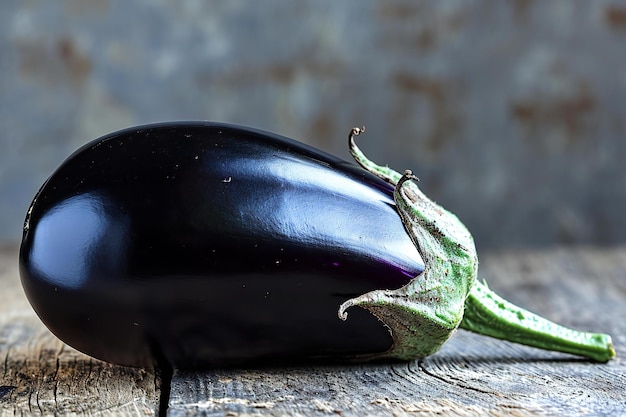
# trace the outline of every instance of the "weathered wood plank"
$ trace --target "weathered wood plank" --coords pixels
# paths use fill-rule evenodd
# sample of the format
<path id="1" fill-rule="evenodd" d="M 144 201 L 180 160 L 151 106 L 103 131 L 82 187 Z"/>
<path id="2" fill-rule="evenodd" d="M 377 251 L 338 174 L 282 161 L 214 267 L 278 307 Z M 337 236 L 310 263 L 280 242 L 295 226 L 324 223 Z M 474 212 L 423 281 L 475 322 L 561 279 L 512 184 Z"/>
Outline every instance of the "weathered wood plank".
<path id="1" fill-rule="evenodd" d="M 63 344 L 46 329 L 36 316 L 25 297 L 20 284 L 17 268 L 17 250 L 13 247 L 0 247 L 0 417 L 31 415 L 42 416 L 72 415 L 77 416 L 142 416 L 157 415 L 159 407 L 159 389 L 161 382 L 157 372 L 150 370 L 134 369 L 110 365 L 86 356 Z"/>
<path id="2" fill-rule="evenodd" d="M 393 415 L 494 415 L 626 415 L 626 365 L 624 361 L 626 338 L 626 248 L 614 249 L 560 249 L 544 251 L 514 251 L 492 252 L 482 257 L 481 276 L 487 279 L 492 287 L 507 298 L 564 324 L 583 329 L 611 333 L 619 357 L 607 364 L 593 364 L 565 354 L 547 352 L 478 336 L 461 331 L 438 353 L 419 363 L 308 367 L 276 369 L 218 370 L 203 372 L 175 371 L 167 414 L 172 417 L 190 416 L 253 415 L 271 416 L 294 415 L 320 416 L 337 414 L 342 416 Z"/>

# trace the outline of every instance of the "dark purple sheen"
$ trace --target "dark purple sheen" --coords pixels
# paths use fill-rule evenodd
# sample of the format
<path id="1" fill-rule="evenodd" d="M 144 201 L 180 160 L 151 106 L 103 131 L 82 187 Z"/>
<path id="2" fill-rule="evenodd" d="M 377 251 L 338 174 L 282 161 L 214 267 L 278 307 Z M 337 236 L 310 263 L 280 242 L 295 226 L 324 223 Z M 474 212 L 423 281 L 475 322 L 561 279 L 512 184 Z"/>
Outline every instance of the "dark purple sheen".
<path id="1" fill-rule="evenodd" d="M 423 263 L 397 215 L 389 185 L 349 163 L 292 140 L 261 131 L 229 125 L 200 122 L 155 124 L 121 131 L 89 143 L 67 159 L 40 189 L 27 215 L 20 255 L 21 280 L 32 306 L 51 331 L 68 344 L 96 358 L 125 365 L 143 366 L 163 362 L 179 368 L 342 357 L 385 351 L 392 341 L 384 326 L 366 311 L 353 307 L 345 323 L 337 318 L 337 309 L 344 300 L 375 289 L 400 287 L 423 270 Z"/>

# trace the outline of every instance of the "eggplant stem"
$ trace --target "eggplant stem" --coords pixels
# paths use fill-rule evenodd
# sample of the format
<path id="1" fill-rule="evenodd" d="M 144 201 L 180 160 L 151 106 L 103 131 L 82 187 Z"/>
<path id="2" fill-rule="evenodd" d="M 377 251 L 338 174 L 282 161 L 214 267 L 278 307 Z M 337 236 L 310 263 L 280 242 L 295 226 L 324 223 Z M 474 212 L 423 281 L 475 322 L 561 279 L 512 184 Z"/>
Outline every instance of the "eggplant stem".
<path id="1" fill-rule="evenodd" d="M 517 306 L 502 298 L 482 283 L 477 280 L 474 284 L 465 302 L 464 316 L 459 327 L 480 334 L 525 345 L 543 349 L 573 354 L 589 358 L 599 362 L 606 362 L 615 356 L 615 351 L 613 347 L 611 338 L 608 334 L 591 333 L 574 330 L 557 324 Z"/>
<path id="2" fill-rule="evenodd" d="M 398 213 L 410 238 L 416 246 L 425 263 L 425 271 L 401 289 L 390 291 L 376 290 L 346 302 L 340 308 L 340 317 L 344 318 L 346 308 L 356 305 L 369 309 L 391 329 L 395 344 L 388 354 L 399 358 L 420 357 L 433 353 L 443 344 L 449 335 L 440 335 L 434 340 L 419 336 L 421 331 L 425 332 L 424 323 L 444 324 L 441 328 L 452 332 L 456 326 L 481 334 L 526 345 L 583 356 L 603 363 L 614 357 L 615 352 L 609 335 L 581 332 L 564 327 L 514 305 L 498 296 L 485 285 L 476 280 L 478 264 L 475 246 L 471 234 L 458 218 L 429 199 L 415 183 L 417 179 L 409 169 L 403 175 L 386 166 L 380 166 L 369 160 L 357 146 L 354 138 L 365 130 L 357 127 L 352 129 L 349 135 L 349 152 L 364 169 L 395 186 L 394 199 Z M 398 324 L 397 316 L 401 316 L 402 323 Z"/>

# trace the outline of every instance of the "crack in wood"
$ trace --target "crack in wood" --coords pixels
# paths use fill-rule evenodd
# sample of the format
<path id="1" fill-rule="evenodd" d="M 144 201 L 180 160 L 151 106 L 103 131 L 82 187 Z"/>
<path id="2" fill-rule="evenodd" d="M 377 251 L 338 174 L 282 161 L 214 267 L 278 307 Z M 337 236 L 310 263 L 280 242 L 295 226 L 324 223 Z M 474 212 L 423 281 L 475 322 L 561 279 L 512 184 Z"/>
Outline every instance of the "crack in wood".
<path id="1" fill-rule="evenodd" d="M 0 385 L 0 400 L 2 400 L 2 398 L 8 395 L 16 388 L 18 388 L 16 386 L 4 385 Z"/>
<path id="2" fill-rule="evenodd" d="M 173 369 L 165 364 L 159 370 L 154 373 L 154 381 L 155 389 L 159 390 L 158 406 L 157 413 L 157 417 L 167 417 L 171 392 L 171 384 L 173 376 Z M 160 378 L 160 385 L 158 381 Z"/>
<path id="3" fill-rule="evenodd" d="M 424 365 L 423 361 L 418 361 L 418 366 L 419 370 L 428 376 L 450 385 L 464 389 L 490 395 L 498 395 L 498 393 L 491 390 L 485 390 L 460 382 L 460 380 L 453 378 L 448 379 L 447 377 L 441 376 L 427 369 Z"/>

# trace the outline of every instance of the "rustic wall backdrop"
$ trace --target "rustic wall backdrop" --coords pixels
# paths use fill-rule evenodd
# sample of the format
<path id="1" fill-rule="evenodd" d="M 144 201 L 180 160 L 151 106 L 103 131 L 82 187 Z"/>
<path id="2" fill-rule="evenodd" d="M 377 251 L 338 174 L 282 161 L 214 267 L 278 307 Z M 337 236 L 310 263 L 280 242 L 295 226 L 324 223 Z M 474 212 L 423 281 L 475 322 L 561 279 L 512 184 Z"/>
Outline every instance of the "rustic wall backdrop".
<path id="1" fill-rule="evenodd" d="M 55 2 L 11 0 L 0 2 L 0 240 L 18 240 L 27 205 L 43 181 L 73 149 L 105 133 L 134 124 L 175 119 L 205 119 L 250 125 L 290 136 L 347 158 L 345 135 L 354 124 L 366 124 L 368 133 L 360 138 L 362 147 L 373 159 L 400 169 L 411 168 L 420 176 L 422 189 L 461 217 L 473 231 L 479 247 L 567 243 L 610 244 L 626 242 L 626 40 L 626 1 L 573 2 L 568 0 L 379 1 L 166 1 L 80 0 Z"/>

